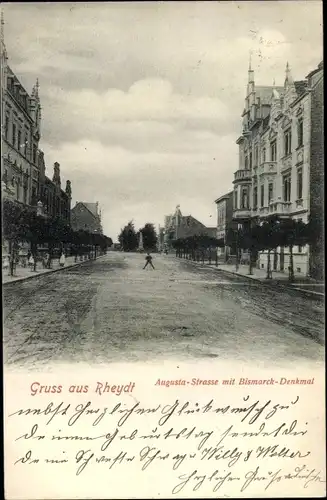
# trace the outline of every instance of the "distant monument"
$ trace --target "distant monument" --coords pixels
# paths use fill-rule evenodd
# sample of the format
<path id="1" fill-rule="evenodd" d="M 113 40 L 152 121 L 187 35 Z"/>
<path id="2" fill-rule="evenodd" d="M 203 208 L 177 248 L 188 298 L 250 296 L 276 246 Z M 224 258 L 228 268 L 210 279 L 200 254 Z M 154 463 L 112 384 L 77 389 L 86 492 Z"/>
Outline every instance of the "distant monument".
<path id="1" fill-rule="evenodd" d="M 143 244 L 143 235 L 142 231 L 140 231 L 139 236 L 139 242 L 138 249 L 141 253 L 144 249 Z"/>

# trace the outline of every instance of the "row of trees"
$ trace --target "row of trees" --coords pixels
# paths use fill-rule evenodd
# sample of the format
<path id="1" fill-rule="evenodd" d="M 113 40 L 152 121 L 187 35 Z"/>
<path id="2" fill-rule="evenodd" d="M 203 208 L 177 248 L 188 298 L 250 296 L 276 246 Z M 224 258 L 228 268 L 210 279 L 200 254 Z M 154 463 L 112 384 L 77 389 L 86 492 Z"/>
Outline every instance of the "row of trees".
<path id="1" fill-rule="evenodd" d="M 219 247 L 224 247 L 224 241 L 208 236 L 204 234 L 200 234 L 196 235 L 189 236 L 185 238 L 181 238 L 172 241 L 172 245 L 176 252 L 176 256 L 180 257 L 189 258 L 193 260 L 200 260 L 204 261 L 205 257 L 207 256 L 209 260 L 209 263 L 211 263 L 212 258 L 215 258 L 217 264 L 217 252 L 212 252 Z"/>
<path id="2" fill-rule="evenodd" d="M 135 251 L 138 249 L 141 235 L 142 232 L 143 247 L 145 251 L 153 251 L 156 249 L 157 241 L 157 236 L 155 228 L 152 223 L 146 223 L 145 226 L 138 231 L 136 231 L 133 221 L 130 221 L 121 231 L 118 237 L 119 242 L 122 250 L 126 252 Z"/>
<path id="3" fill-rule="evenodd" d="M 101 234 L 91 233 L 87 231 L 74 231 L 68 223 L 63 219 L 59 217 L 53 218 L 44 218 L 27 207 L 8 200 L 3 201 L 3 238 L 9 242 L 9 249 L 12 257 L 18 250 L 21 242 L 29 242 L 31 253 L 36 256 L 38 245 L 47 244 L 51 259 L 53 253 L 56 249 L 60 251 L 68 248 L 73 255 L 80 255 L 88 253 L 94 248 L 95 255 L 98 247 L 102 252 L 112 245 L 112 240 L 106 236 Z"/>
<path id="4" fill-rule="evenodd" d="M 319 236 L 319 228 L 311 221 L 307 224 L 290 218 L 284 219 L 280 219 L 277 217 L 273 217 L 260 223 L 258 220 L 252 220 L 250 224 L 240 229 L 229 229 L 227 234 L 226 241 L 213 238 L 203 235 L 198 235 L 173 241 L 177 256 L 187 256 L 197 261 L 199 252 L 204 259 L 205 252 L 209 254 L 209 262 L 212 257 L 211 250 L 227 245 L 232 246 L 236 249 L 236 267 L 238 268 L 240 260 L 241 250 L 249 252 L 249 274 L 253 274 L 253 268 L 257 260 L 259 252 L 267 251 L 267 278 L 271 278 L 272 273 L 271 268 L 271 252 L 275 250 L 279 247 L 289 247 L 289 277 L 290 281 L 294 281 L 294 267 L 293 250 L 295 245 L 300 245 L 313 244 Z"/>

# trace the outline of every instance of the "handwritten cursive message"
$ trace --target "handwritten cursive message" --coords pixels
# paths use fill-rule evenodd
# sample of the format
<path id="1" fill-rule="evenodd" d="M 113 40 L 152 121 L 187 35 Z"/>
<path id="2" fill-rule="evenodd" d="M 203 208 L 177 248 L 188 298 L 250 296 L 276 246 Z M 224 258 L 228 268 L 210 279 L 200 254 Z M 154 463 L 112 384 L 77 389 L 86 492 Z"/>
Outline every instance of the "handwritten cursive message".
<path id="1" fill-rule="evenodd" d="M 160 393 L 149 405 L 149 399 L 142 401 L 138 393 L 130 394 L 132 385 L 123 385 L 118 389 L 114 386 L 113 395 L 104 393 L 100 399 L 91 399 L 81 391 L 77 405 L 61 394 L 57 394 L 55 399 L 44 401 L 52 394 L 44 394 L 41 399 L 31 398 L 33 404 L 28 406 L 18 404 L 6 415 L 10 434 L 11 466 L 16 472 L 16 477 L 54 474 L 73 485 L 88 483 L 100 483 L 113 487 L 118 477 L 123 479 L 119 492 L 129 492 L 128 483 L 138 480 L 149 485 L 150 496 L 185 497 L 228 495 L 247 496 L 260 494 L 269 497 L 290 489 L 305 497 L 325 489 L 325 472 L 311 442 L 312 428 L 303 409 L 306 405 L 305 399 L 296 392 L 291 395 L 286 392 L 279 398 L 257 397 L 248 393 L 211 398 L 200 397 L 191 399 L 173 398 L 168 394 L 160 401 Z"/>

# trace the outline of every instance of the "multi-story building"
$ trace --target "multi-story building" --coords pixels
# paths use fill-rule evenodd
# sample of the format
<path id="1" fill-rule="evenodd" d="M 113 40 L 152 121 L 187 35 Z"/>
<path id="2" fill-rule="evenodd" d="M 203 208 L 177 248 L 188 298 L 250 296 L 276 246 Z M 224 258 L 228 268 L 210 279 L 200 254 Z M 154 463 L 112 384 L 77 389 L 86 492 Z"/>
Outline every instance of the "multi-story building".
<path id="1" fill-rule="evenodd" d="M 39 199 L 42 204 L 44 214 L 52 218 L 59 217 L 63 219 L 70 224 L 71 212 L 71 200 L 72 196 L 71 183 L 68 179 L 66 182 L 65 190 L 61 189 L 60 165 L 55 161 L 53 169 L 53 176 L 51 181 L 47 176 L 44 176 L 40 188 L 40 195 Z"/>
<path id="2" fill-rule="evenodd" d="M 311 89 L 311 125 L 310 134 L 311 138 L 310 147 L 310 174 L 309 178 L 310 188 L 310 197 L 309 204 L 310 218 L 316 221 L 318 230 L 318 236 L 317 241 L 310 246 L 309 271 L 310 276 L 319 280 L 324 280 L 324 144 L 323 140 L 324 134 L 323 120 L 324 114 L 323 83 L 323 63 L 320 63 L 318 67 L 307 76 L 309 88 Z"/>
<path id="3" fill-rule="evenodd" d="M 4 25 L 3 18 L 1 18 L 1 93 L 2 127 L 1 142 L 2 150 L 1 159 L 2 187 L 3 197 L 22 204 L 36 210 L 38 206 L 38 213 L 52 217 L 60 216 L 69 222 L 70 218 L 71 190 L 71 182 L 67 181 L 65 191 L 61 189 L 60 172 L 60 165 L 55 162 L 53 179 L 51 180 L 46 176 L 44 154 L 39 148 L 39 143 L 41 136 L 41 106 L 39 92 L 39 83 L 37 79 L 30 96 L 9 65 L 7 53 L 4 41 Z"/>
<path id="4" fill-rule="evenodd" d="M 99 206 L 98 202 L 94 203 L 84 202 L 76 202 L 76 204 L 71 211 L 71 224 L 72 228 L 76 231 L 81 230 L 87 231 L 91 233 L 97 233 L 102 234 L 101 215 L 99 211 Z"/>
<path id="5" fill-rule="evenodd" d="M 249 67 L 247 93 L 245 100 L 245 108 L 242 115 L 243 121 L 243 131 L 237 142 L 239 146 L 239 168 L 234 175 L 233 218 L 245 227 L 254 218 L 263 219 L 273 215 L 301 220 L 306 223 L 309 219 L 310 207 L 310 191 L 313 187 L 310 178 L 312 135 L 311 136 L 312 119 L 311 115 L 314 107 L 312 100 L 312 80 L 294 81 L 287 63 L 284 87 L 268 86 L 255 86 L 254 71 Z M 294 267 L 298 273 L 309 274 L 309 248 L 299 246 L 294 249 Z M 289 267 L 289 248 L 279 248 L 274 251 L 273 262 L 273 269 L 283 271 Z M 259 266 L 264 269 L 267 265 L 267 252 L 260 253 Z"/>
<path id="6" fill-rule="evenodd" d="M 2 179 L 4 190 L 4 196 L 29 206 L 33 199 L 37 199 L 37 189 L 39 181 L 38 158 L 38 148 L 41 130 L 41 109 L 39 95 L 39 85 L 37 80 L 30 96 L 9 66 L 7 53 L 4 41 L 3 20 L 1 18 L 1 101 L 2 115 L 1 119 L 2 127 L 1 141 L 2 145 Z"/>
<path id="7" fill-rule="evenodd" d="M 236 224 L 233 219 L 233 200 L 234 192 L 230 190 L 230 192 L 222 196 L 215 200 L 217 208 L 217 219 L 216 238 L 220 241 L 224 241 L 224 245 L 217 248 L 218 255 L 224 256 L 226 261 L 230 255 L 235 255 L 236 253 L 234 242 L 229 238 L 230 230 L 236 229 Z"/>

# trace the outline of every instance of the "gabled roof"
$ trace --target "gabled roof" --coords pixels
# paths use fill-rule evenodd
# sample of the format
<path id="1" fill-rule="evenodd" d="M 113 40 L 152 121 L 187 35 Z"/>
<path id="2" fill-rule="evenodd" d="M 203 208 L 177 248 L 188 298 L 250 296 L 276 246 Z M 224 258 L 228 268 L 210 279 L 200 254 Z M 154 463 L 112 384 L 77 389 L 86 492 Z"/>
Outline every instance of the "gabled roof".
<path id="1" fill-rule="evenodd" d="M 223 200 L 228 199 L 232 196 L 233 196 L 234 191 L 231 191 L 227 193 L 226 194 L 221 196 L 215 200 L 215 203 L 218 203 Z"/>
<path id="2" fill-rule="evenodd" d="M 189 215 L 187 216 L 182 216 L 181 218 L 182 222 L 187 223 L 187 219 L 191 219 L 197 223 L 198 224 L 204 227 L 205 229 L 205 225 L 203 224 L 192 216 L 193 215 Z"/>
<path id="3" fill-rule="evenodd" d="M 82 202 L 86 207 L 94 216 L 98 216 L 97 203 L 94 203 Z"/>
<path id="4" fill-rule="evenodd" d="M 93 216 L 94 217 L 99 217 L 99 215 L 97 211 L 97 203 L 79 202 L 77 202 L 75 206 L 72 210 L 73 210 L 79 205 L 83 205 Z"/>

